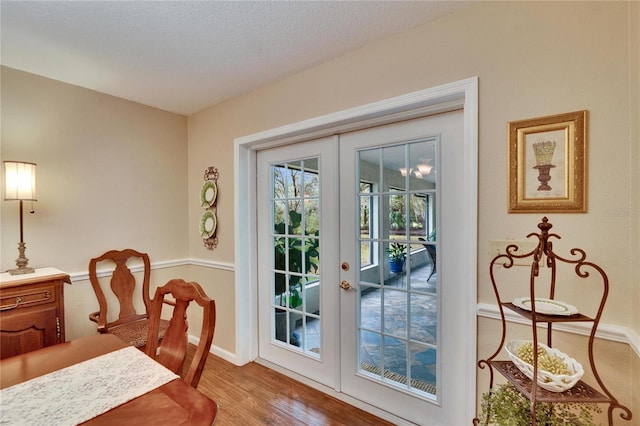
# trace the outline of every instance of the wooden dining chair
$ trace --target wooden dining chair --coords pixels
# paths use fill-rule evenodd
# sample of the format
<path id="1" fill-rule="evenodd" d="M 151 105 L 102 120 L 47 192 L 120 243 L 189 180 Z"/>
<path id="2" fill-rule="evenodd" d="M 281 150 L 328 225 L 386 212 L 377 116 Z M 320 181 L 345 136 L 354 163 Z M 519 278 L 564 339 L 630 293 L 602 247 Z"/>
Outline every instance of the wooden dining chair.
<path id="1" fill-rule="evenodd" d="M 150 275 L 150 262 L 148 254 L 131 249 L 108 251 L 100 256 L 92 259 L 89 264 L 89 278 L 99 303 L 99 311 L 90 314 L 89 319 L 97 324 L 97 332 L 113 334 L 129 344 L 141 349 L 145 347 L 147 340 L 148 319 L 151 307 L 151 300 L 149 295 Z M 126 263 L 137 259 L 142 262 L 143 270 L 142 282 L 138 282 Z M 109 301 L 98 277 L 99 273 L 101 275 L 111 276 Z M 145 310 L 136 310 L 134 304 L 137 287 Z M 168 325 L 168 321 L 162 321 L 160 325 L 159 338 L 162 338 Z M 98 272 L 97 267 L 105 268 Z M 117 318 L 112 314 L 117 311 Z"/>
<path id="2" fill-rule="evenodd" d="M 180 374 L 184 381 L 196 389 L 199 382 L 212 342 L 215 328 L 216 314 L 215 301 L 209 298 L 199 284 L 195 282 L 186 282 L 181 279 L 172 279 L 165 285 L 157 288 L 154 296 L 147 341 L 146 354 L 154 359 L 175 373 Z M 188 340 L 187 334 L 188 328 L 187 309 L 192 301 L 202 308 L 202 324 L 199 342 L 194 355 L 189 365 L 184 365 L 187 352 Z M 169 326 L 162 341 L 158 343 L 157 335 L 163 304 L 173 305 L 173 313 L 171 317 Z M 164 300 L 166 295 L 170 295 L 173 299 Z"/>

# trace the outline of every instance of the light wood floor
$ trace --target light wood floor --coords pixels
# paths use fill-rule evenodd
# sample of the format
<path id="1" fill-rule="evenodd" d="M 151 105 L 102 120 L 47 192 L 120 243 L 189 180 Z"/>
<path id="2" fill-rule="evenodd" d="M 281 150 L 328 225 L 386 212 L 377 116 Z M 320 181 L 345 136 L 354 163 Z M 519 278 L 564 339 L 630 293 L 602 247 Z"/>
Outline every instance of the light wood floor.
<path id="1" fill-rule="evenodd" d="M 239 367 L 209 353 L 205 368 L 197 389 L 218 403 L 219 410 L 215 426 L 240 425 L 244 426 L 257 425 L 312 425 L 316 426 L 333 425 L 356 425 L 360 426 L 373 425 L 392 425 L 390 423 L 334 398 L 256 363 L 252 363 Z"/>

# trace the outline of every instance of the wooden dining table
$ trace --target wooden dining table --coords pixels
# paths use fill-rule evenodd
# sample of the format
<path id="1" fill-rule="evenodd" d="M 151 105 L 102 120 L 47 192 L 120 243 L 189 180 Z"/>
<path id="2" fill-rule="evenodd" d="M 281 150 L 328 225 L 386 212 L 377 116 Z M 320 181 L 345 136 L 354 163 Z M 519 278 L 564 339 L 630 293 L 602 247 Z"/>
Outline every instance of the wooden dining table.
<path id="1" fill-rule="evenodd" d="M 175 379 L 153 390 L 112 409 L 84 423 L 86 425 L 188 425 L 210 425 L 214 423 L 218 408 L 216 403 L 181 379 Z M 126 343 L 113 335 L 99 334 L 89 336 L 4 359 L 0 361 L 0 390 L 29 380 L 127 347 Z"/>

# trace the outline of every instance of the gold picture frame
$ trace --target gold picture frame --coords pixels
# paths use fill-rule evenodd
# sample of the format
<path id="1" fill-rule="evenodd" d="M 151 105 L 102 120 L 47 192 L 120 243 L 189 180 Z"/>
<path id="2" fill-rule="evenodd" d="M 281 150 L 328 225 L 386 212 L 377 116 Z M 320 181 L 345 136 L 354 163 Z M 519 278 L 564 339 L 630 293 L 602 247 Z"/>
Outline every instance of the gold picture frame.
<path id="1" fill-rule="evenodd" d="M 587 110 L 511 122 L 508 123 L 508 149 L 509 153 L 508 182 L 509 191 L 508 208 L 509 213 L 547 212 L 586 213 L 586 142 Z"/>

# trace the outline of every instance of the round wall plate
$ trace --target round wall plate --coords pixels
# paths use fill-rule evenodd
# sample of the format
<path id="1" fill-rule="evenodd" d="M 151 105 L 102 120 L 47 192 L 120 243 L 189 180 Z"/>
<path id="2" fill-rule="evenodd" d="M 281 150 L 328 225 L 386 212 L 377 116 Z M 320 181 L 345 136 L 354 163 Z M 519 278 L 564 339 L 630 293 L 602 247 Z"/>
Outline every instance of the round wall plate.
<path id="1" fill-rule="evenodd" d="M 205 211 L 201 217 L 200 224 L 200 233 L 203 238 L 210 238 L 214 235 L 216 228 L 217 224 L 217 220 L 214 212 L 210 211 Z"/>
<path id="2" fill-rule="evenodd" d="M 204 183 L 201 189 L 201 195 L 200 193 L 201 201 L 201 206 L 205 208 L 211 207 L 215 202 L 217 195 L 217 185 L 215 181 L 209 180 Z"/>

